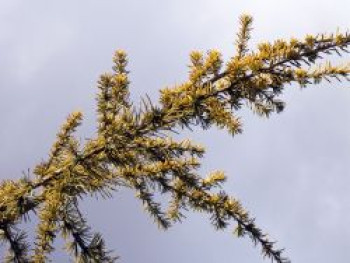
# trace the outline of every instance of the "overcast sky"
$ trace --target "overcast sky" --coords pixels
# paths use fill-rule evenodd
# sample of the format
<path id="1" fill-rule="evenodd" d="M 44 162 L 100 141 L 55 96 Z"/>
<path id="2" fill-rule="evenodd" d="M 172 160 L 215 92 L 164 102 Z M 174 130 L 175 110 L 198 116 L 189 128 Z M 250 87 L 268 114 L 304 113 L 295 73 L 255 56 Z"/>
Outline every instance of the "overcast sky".
<path id="1" fill-rule="evenodd" d="M 114 49 L 123 48 L 128 52 L 130 60 L 132 100 L 137 101 L 146 93 L 156 101 L 160 88 L 183 81 L 186 77 L 189 52 L 194 49 L 205 50 L 212 48 L 219 48 L 227 59 L 234 53 L 233 43 L 240 13 L 251 13 L 255 18 L 252 46 L 261 41 L 303 36 L 308 33 L 334 32 L 339 28 L 344 31 L 350 27 L 350 0 L 319 1 L 291 0 L 278 1 L 186 0 L 168 1 L 152 0 L 38 1 L 0 0 L 0 179 L 19 178 L 21 173 L 46 158 L 58 128 L 70 112 L 76 109 L 83 110 L 85 117 L 84 124 L 78 132 L 82 139 L 92 137 L 95 129 L 95 84 L 99 75 L 110 69 Z M 287 103 L 286 111 L 267 120 L 245 111 L 240 112 L 244 122 L 244 133 L 232 139 L 225 132 L 214 129 L 210 131 L 184 134 L 208 146 L 201 173 L 223 168 L 229 179 L 224 188 L 227 192 L 241 199 L 244 205 L 257 219 L 258 225 L 278 241 L 278 246 L 286 248 L 286 255 L 294 262 L 340 263 L 349 261 L 350 255 L 350 190 L 350 83 L 333 83 L 301 90 L 296 86 L 288 86 L 284 96 Z M 207 216 L 189 213 L 187 220 L 166 232 L 160 232 L 130 192 L 120 190 L 112 200 L 89 200 L 83 204 L 83 209 L 95 230 L 103 233 L 109 247 L 122 257 L 120 262 L 132 263 L 155 262 L 194 262 L 211 263 L 248 262 L 253 263 L 270 262 L 261 258 L 259 249 L 254 249 L 249 239 L 236 239 L 228 228 L 226 232 L 215 232 Z M 69 260 L 58 251 L 52 262 L 64 262 Z M 342 60 L 350 60 L 350 56 L 345 54 Z"/>

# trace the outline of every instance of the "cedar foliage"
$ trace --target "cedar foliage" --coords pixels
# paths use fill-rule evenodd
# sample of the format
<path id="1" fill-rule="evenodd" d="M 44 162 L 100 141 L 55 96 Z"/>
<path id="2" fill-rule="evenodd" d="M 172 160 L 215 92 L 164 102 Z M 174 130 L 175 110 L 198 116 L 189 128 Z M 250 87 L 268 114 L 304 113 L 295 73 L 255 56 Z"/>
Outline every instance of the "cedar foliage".
<path id="1" fill-rule="evenodd" d="M 155 106 L 147 97 L 140 108 L 134 107 L 129 99 L 129 85 L 126 53 L 120 50 L 115 52 L 113 72 L 102 75 L 99 80 L 97 99 L 98 127 L 96 137 L 88 140 L 81 146 L 73 134 L 82 121 L 82 112 L 73 112 L 62 126 L 53 145 L 47 160 L 37 165 L 33 171 L 33 176 L 27 176 L 17 180 L 4 180 L 0 186 L 0 237 L 9 248 L 3 262 L 25 262 L 42 263 L 50 260 L 50 253 L 54 250 L 53 242 L 59 234 L 67 241 L 65 248 L 77 262 L 113 262 L 117 259 L 106 247 L 101 235 L 91 230 L 77 204 L 87 195 L 110 197 L 115 189 L 126 187 L 134 189 L 136 198 L 141 200 L 147 212 L 162 229 L 167 229 L 174 223 L 183 220 L 183 211 L 190 210 L 205 212 L 211 215 L 211 223 L 219 230 L 234 223 L 237 237 L 247 236 L 256 245 L 260 246 L 262 255 L 280 263 L 289 261 L 259 227 L 237 199 L 226 194 L 220 187 L 226 178 L 222 172 L 216 171 L 203 178 L 196 171 L 200 164 L 199 160 L 204 154 L 205 148 L 188 140 L 176 141 L 170 135 L 183 129 L 198 126 L 206 130 L 213 125 L 226 130 L 232 135 L 241 134 L 241 122 L 236 112 L 245 104 L 259 115 L 268 117 L 273 112 L 282 112 L 285 103 L 278 98 L 286 84 L 298 83 L 302 88 L 309 84 L 317 84 L 324 80 L 347 78 L 350 71 L 350 65 L 334 66 L 328 62 L 314 66 L 325 55 L 346 52 L 350 44 L 350 33 L 308 35 L 302 40 L 294 39 L 260 43 L 254 51 L 248 50 L 248 42 L 252 28 L 252 16 L 242 14 L 236 42 L 236 54 L 224 64 L 219 50 L 211 50 L 204 54 L 195 50 L 190 55 L 189 78 L 183 84 L 160 90 L 159 106 Z M 29 213 L 34 211 L 38 219 L 34 244 L 28 245 L 26 234 L 18 225 L 29 218 Z M 163 211 L 161 203 L 153 198 L 156 192 L 171 196 L 167 209 Z"/>

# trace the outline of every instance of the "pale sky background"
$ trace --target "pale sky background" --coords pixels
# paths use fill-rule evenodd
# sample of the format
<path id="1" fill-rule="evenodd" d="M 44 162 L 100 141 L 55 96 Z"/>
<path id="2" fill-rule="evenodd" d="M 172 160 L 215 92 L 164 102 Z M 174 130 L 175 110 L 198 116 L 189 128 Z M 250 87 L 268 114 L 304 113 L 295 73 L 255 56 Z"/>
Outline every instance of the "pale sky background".
<path id="1" fill-rule="evenodd" d="M 227 59 L 233 54 L 239 14 L 251 13 L 255 18 L 252 46 L 257 42 L 279 38 L 302 37 L 308 33 L 334 32 L 338 27 L 344 31 L 350 28 L 350 0 L 324 1 L 320 0 L 248 1 L 210 0 L 144 1 L 91 0 L 77 1 L 36 1 L 0 0 L 0 179 L 18 178 L 24 170 L 32 168 L 46 156 L 59 127 L 71 110 L 82 109 L 85 115 L 84 125 L 78 131 L 82 139 L 93 136 L 95 126 L 95 104 L 96 82 L 99 74 L 109 70 L 114 49 L 123 48 L 129 53 L 130 61 L 132 99 L 137 102 L 147 92 L 153 100 L 158 100 L 158 90 L 166 85 L 179 83 L 186 78 L 189 52 L 194 49 L 205 50 L 212 48 L 219 48 Z M 342 263 L 350 260 L 350 190 L 350 83 L 333 82 L 302 90 L 296 86 L 288 86 L 283 97 L 288 105 L 284 112 L 269 119 L 261 119 L 246 111 L 240 113 L 244 122 L 244 133 L 232 139 L 225 132 L 212 129 L 208 132 L 183 133 L 208 147 L 201 171 L 204 175 L 215 169 L 224 169 L 229 179 L 223 189 L 238 198 L 257 220 L 258 225 L 278 242 L 278 246 L 286 248 L 286 255 L 294 262 Z M 104 235 L 108 246 L 121 256 L 120 262 L 130 263 L 159 262 L 192 262 L 211 263 L 248 262 L 252 263 L 269 262 L 260 256 L 260 248 L 253 248 L 249 239 L 236 239 L 228 228 L 225 232 L 215 232 L 207 215 L 189 213 L 187 220 L 165 232 L 158 230 L 131 192 L 119 191 L 112 200 L 87 200 L 82 207 L 94 229 Z M 66 256 L 59 252 L 54 254 L 53 262 L 69 262 Z M 350 60 L 350 56 L 344 53 L 343 60 Z"/>

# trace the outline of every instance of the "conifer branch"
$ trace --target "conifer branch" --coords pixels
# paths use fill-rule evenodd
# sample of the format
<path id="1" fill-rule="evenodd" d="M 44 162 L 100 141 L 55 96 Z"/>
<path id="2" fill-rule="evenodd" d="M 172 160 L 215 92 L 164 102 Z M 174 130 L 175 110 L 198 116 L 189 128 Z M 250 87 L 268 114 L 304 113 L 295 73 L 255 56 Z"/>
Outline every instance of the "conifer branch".
<path id="1" fill-rule="evenodd" d="M 192 52 L 188 81 L 175 87 L 161 90 L 160 103 L 157 107 L 149 100 L 143 100 L 143 108 L 135 109 L 129 101 L 127 58 L 125 51 L 117 51 L 113 59 L 113 72 L 102 75 L 98 83 L 99 92 L 97 97 L 98 129 L 96 138 L 88 140 L 82 148 L 72 134 L 82 121 L 81 112 L 72 113 L 62 127 L 50 152 L 48 160 L 35 167 L 35 180 L 4 181 L 0 186 L 0 226 L 3 236 L 9 243 L 13 253 L 12 262 L 24 262 L 27 247 L 24 242 L 24 234 L 15 234 L 14 226 L 29 216 L 29 212 L 38 210 L 39 221 L 33 262 L 45 262 L 49 254 L 54 250 L 52 243 L 59 232 L 74 239 L 69 246 L 79 262 L 112 262 L 116 259 L 110 256 L 100 235 L 92 234 L 77 205 L 77 199 L 89 194 L 100 194 L 105 197 L 110 197 L 112 192 L 120 187 L 128 187 L 136 191 L 136 196 L 144 203 L 146 210 L 162 228 L 167 229 L 174 222 L 184 217 L 182 210 L 204 211 L 208 213 L 214 226 L 218 229 L 225 228 L 233 221 L 237 223 L 236 232 L 237 236 L 247 236 L 262 247 L 262 254 L 279 263 L 289 262 L 260 229 L 237 199 L 232 198 L 223 191 L 216 193 L 213 189 L 225 181 L 226 177 L 222 172 L 214 172 L 204 179 L 195 172 L 205 151 L 203 147 L 187 141 L 176 142 L 168 134 L 198 125 L 205 130 L 214 125 L 234 135 L 242 132 L 241 122 L 236 113 L 245 103 L 259 115 L 268 116 L 273 112 L 282 112 L 285 103 L 278 98 L 286 84 L 297 83 L 303 87 L 309 84 L 319 84 L 324 78 L 327 82 L 332 78 L 349 80 L 350 65 L 336 66 L 326 63 L 315 68 L 310 67 L 325 55 L 346 52 L 350 45 L 350 33 L 332 35 L 306 36 L 304 40 L 277 41 L 259 44 L 256 51 L 249 51 L 248 46 L 253 18 L 245 14 L 241 19 L 241 27 L 236 44 L 238 53 L 228 61 L 224 69 L 221 53 L 213 49 L 205 55 L 200 52 Z M 161 203 L 154 200 L 155 191 L 172 196 L 167 211 L 162 211 Z"/>
<path id="2" fill-rule="evenodd" d="M 236 47 L 237 45 L 237 58 L 242 58 L 248 51 L 248 42 L 251 36 L 250 37 L 250 33 L 252 30 L 252 26 L 253 20 L 252 16 L 245 14 L 247 15 L 242 15 L 240 18 L 240 30 L 237 34 Z"/>
<path id="3" fill-rule="evenodd" d="M 76 262 L 87 263 L 93 262 L 110 263 L 115 262 L 118 257 L 113 257 L 109 255 L 111 251 L 107 251 L 105 248 L 104 242 L 100 234 L 91 232 L 91 228 L 88 226 L 86 221 L 79 210 L 76 199 L 74 199 L 67 204 L 62 214 L 62 234 L 65 240 L 68 240 L 68 236 L 73 236 L 73 242 L 67 242 L 66 248 L 75 258 Z"/>
<path id="4" fill-rule="evenodd" d="M 3 241 L 7 241 L 9 244 L 9 249 L 8 254 L 4 257 L 4 262 L 9 263 L 28 263 L 29 261 L 28 254 L 29 246 L 26 240 L 27 236 L 27 234 L 23 231 L 21 231 L 17 229 L 9 224 L 1 224 L 0 227 L 0 240 Z"/>

